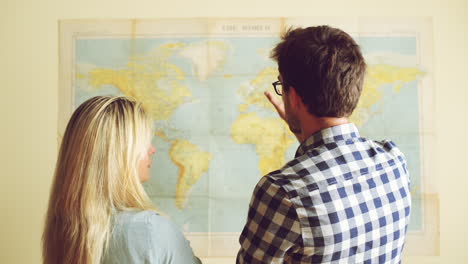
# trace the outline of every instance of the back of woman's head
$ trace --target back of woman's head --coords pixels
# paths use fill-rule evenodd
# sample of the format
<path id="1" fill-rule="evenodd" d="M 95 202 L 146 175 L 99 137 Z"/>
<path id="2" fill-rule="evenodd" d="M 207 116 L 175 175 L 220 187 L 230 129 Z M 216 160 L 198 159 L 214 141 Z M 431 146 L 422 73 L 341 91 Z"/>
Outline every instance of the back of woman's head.
<path id="1" fill-rule="evenodd" d="M 45 263 L 99 263 L 109 238 L 111 217 L 113 210 L 154 209 L 140 182 L 138 172 L 138 163 L 146 154 L 151 143 L 152 133 L 152 123 L 141 104 L 131 99 L 124 97 L 96 96 L 86 101 L 75 110 L 68 124 L 61 143 L 50 199 L 43 239 L 43 255 Z"/>

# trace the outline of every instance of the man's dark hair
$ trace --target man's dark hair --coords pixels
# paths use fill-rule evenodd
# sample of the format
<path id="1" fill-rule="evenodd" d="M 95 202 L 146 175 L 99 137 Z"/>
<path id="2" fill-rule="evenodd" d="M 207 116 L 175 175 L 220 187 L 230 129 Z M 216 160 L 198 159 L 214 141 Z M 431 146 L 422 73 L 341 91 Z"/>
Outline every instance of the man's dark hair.
<path id="1" fill-rule="evenodd" d="M 366 69 L 366 65 L 359 46 L 348 34 L 341 30 L 327 26 L 319 26 L 315 27 L 288 29 L 282 37 L 282 41 L 273 49 L 271 57 L 278 62 L 279 70 L 283 80 L 283 89 L 287 92 L 292 85 L 295 89 L 310 113 L 318 117 L 346 117 L 351 115 L 357 104 L 361 93 Z"/>

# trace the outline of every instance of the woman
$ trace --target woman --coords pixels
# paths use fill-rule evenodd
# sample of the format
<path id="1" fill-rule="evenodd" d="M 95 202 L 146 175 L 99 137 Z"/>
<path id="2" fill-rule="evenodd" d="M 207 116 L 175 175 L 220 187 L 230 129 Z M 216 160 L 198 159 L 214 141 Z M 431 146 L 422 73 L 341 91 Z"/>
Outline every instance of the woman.
<path id="1" fill-rule="evenodd" d="M 76 263 L 83 264 L 114 263 L 199 263 L 182 233 L 169 221 L 157 214 L 149 198 L 142 187 L 141 181 L 148 181 L 152 155 L 156 152 L 151 145 L 152 133 L 152 122 L 144 110 L 141 104 L 124 97 L 113 97 L 97 96 L 86 101 L 75 110 L 67 126 L 61 145 L 56 167 L 55 176 L 51 192 L 43 239 L 43 255 L 44 263 L 51 264 Z"/>

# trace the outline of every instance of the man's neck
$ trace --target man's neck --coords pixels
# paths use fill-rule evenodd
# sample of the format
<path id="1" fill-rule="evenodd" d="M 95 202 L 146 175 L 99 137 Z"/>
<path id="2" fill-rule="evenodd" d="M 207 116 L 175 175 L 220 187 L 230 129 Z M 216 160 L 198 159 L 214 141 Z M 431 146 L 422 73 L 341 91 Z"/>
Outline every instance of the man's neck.
<path id="1" fill-rule="evenodd" d="M 301 144 L 303 142 L 311 136 L 321 130 L 331 127 L 349 123 L 348 118 L 344 117 L 339 118 L 333 117 L 323 117 L 319 118 L 309 115 L 301 119 L 301 133 L 296 135 L 297 139 Z"/>

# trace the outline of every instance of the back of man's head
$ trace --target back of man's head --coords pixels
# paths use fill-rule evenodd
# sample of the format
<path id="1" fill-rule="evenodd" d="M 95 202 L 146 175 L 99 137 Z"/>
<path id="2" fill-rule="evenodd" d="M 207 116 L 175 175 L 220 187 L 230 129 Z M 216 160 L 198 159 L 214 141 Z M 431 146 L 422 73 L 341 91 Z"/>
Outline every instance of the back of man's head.
<path id="1" fill-rule="evenodd" d="M 271 56 L 278 62 L 279 70 L 283 80 L 283 89 L 287 90 L 292 86 L 299 95 L 310 113 L 318 117 L 348 117 L 356 107 L 361 93 L 366 69 L 366 65 L 360 49 L 356 43 L 348 34 L 341 30 L 327 26 L 290 29 L 282 36 L 282 40 L 274 49 Z"/>

